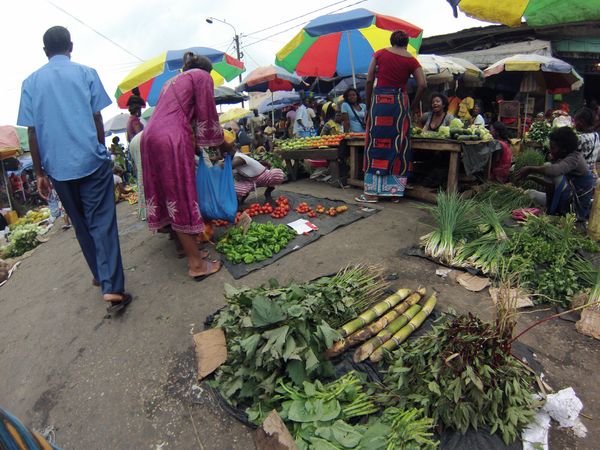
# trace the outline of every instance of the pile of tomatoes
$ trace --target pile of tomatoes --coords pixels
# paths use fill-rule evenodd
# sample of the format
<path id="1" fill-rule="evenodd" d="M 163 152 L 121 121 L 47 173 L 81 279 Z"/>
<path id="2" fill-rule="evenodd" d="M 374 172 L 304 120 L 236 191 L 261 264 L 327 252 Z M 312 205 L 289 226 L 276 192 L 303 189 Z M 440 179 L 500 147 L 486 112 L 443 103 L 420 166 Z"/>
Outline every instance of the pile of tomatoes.
<path id="1" fill-rule="evenodd" d="M 216 220 L 212 220 L 212 225 L 216 227 L 222 227 L 230 225 L 228 224 L 230 223 L 226 220 L 222 220 L 218 219 Z"/>
<path id="2" fill-rule="evenodd" d="M 289 199 L 284 196 L 279 196 L 276 201 L 276 207 L 271 213 L 271 217 L 276 218 L 281 218 L 286 217 L 290 210 Z"/>

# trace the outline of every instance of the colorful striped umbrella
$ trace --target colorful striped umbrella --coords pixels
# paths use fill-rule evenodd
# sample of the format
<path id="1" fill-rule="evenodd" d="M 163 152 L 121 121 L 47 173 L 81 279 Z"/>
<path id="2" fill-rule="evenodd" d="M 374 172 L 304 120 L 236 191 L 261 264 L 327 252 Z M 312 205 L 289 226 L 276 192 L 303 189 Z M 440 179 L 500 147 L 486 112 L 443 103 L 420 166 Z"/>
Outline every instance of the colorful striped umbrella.
<path id="1" fill-rule="evenodd" d="M 244 63 L 219 50 L 205 47 L 193 47 L 187 49 L 167 51 L 141 64 L 128 74 L 119 84 L 115 96 L 119 107 L 127 109 L 127 102 L 133 88 L 139 87 L 141 96 L 153 107 L 156 103 L 161 90 L 165 82 L 179 73 L 183 65 L 183 56 L 186 52 L 190 52 L 207 57 L 213 64 L 211 75 L 216 86 L 220 86 L 225 80 L 230 81 L 245 71 Z"/>
<path id="2" fill-rule="evenodd" d="M 282 91 L 290 91 L 302 84 L 302 79 L 296 75 L 287 71 L 280 67 L 270 66 L 259 67 L 248 74 L 236 89 L 237 92 L 265 92 L 269 89 L 271 92 Z"/>
<path id="3" fill-rule="evenodd" d="M 453 5 L 455 16 L 457 16 L 456 5 L 467 15 L 477 19 L 495 23 L 500 23 L 514 27 L 519 26 L 523 16 L 529 26 L 538 27 L 565 23 L 600 20 L 600 0 L 504 0 L 500 1 L 484 0 L 446 0 Z"/>
<path id="4" fill-rule="evenodd" d="M 357 9 L 345 13 L 325 15 L 313 20 L 277 53 L 275 64 L 303 76 L 329 77 L 354 75 L 358 73 L 366 73 L 373 53 L 390 45 L 389 39 L 392 31 L 403 30 L 409 35 L 409 51 L 416 55 L 420 47 L 422 38 L 422 29 L 400 19 L 375 13 L 365 9 Z"/>

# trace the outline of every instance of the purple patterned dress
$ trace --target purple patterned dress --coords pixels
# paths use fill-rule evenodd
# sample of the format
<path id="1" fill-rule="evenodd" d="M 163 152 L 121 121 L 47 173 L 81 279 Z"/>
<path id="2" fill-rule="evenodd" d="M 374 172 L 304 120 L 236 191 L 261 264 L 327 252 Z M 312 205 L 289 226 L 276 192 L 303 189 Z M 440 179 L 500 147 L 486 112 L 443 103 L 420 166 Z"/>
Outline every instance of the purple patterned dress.
<path id="1" fill-rule="evenodd" d="M 209 73 L 199 69 L 191 69 L 174 77 L 165 84 L 158 101 L 151 120 L 144 130 L 141 143 L 142 153 L 143 181 L 146 199 L 147 221 L 150 230 L 157 230 L 169 225 L 176 231 L 197 235 L 205 229 L 198 205 L 196 187 L 195 146 L 203 147 L 220 146 L 223 142 L 223 134 L 218 119 L 214 98 L 212 78 Z"/>

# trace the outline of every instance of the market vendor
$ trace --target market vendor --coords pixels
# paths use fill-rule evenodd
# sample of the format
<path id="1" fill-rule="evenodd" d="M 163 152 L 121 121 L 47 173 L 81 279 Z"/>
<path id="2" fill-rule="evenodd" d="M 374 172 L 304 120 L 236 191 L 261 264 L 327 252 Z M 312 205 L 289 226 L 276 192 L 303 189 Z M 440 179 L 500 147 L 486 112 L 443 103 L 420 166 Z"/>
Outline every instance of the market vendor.
<path id="1" fill-rule="evenodd" d="M 501 122 L 496 122 L 491 125 L 491 134 L 501 147 L 501 151 L 498 151 L 492 154 L 491 178 L 495 181 L 502 183 L 508 182 L 510 169 L 512 164 L 512 152 L 509 143 L 509 137 L 507 127 Z"/>
<path id="2" fill-rule="evenodd" d="M 454 119 L 454 116 L 448 113 L 448 107 L 449 103 L 448 99 L 445 95 L 436 92 L 432 94 L 430 98 L 431 110 L 421 117 L 421 124 L 424 131 L 437 131 L 440 126 L 450 126 L 450 122 Z"/>
<path id="3" fill-rule="evenodd" d="M 575 114 L 574 120 L 579 139 L 579 150 L 583 155 L 593 175 L 597 178 L 596 165 L 600 152 L 600 133 L 593 130 L 594 118 L 594 112 L 588 108 L 583 108 Z"/>
<path id="4" fill-rule="evenodd" d="M 343 122 L 342 113 L 338 111 L 335 111 L 332 118 L 331 116 L 325 123 L 321 132 L 321 136 L 330 135 L 335 135 L 343 133 Z"/>
<path id="5" fill-rule="evenodd" d="M 552 131 L 549 136 L 550 144 L 550 155 L 553 161 L 551 165 L 533 166 L 526 166 L 517 173 L 517 179 L 533 178 L 537 182 L 546 187 L 546 195 L 545 200 L 548 213 L 556 215 L 564 215 L 570 212 L 574 212 L 580 222 L 588 220 L 593 196 L 595 181 L 582 153 L 578 151 L 578 138 L 575 132 L 569 127 L 562 127 Z M 535 198 L 544 198 L 535 191 L 529 194 Z"/>
<path id="6" fill-rule="evenodd" d="M 251 191 L 259 187 L 265 187 L 265 197 L 268 202 L 272 201 L 271 194 L 277 185 L 281 185 L 285 179 L 285 173 L 280 169 L 267 167 L 266 165 L 241 152 L 236 152 L 232 160 L 232 165 L 235 181 L 235 189 L 239 204 L 243 203 Z"/>

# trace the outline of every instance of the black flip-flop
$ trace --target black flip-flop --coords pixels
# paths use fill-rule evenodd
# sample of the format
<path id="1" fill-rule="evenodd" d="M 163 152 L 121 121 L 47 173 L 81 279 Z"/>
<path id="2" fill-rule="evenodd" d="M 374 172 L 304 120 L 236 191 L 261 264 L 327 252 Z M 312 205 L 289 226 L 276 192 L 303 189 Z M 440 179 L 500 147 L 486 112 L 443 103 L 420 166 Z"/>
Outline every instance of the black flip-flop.
<path id="1" fill-rule="evenodd" d="M 222 269 L 223 265 L 221 262 L 219 265 L 219 269 L 213 272 L 206 274 L 193 277 L 195 281 L 199 282 L 214 274 L 219 272 Z"/>
<path id="2" fill-rule="evenodd" d="M 111 306 L 107 307 L 107 311 L 109 315 L 115 315 L 124 311 L 127 307 L 132 301 L 132 296 L 126 292 L 122 294 L 122 300 L 118 301 L 110 301 Z"/>

